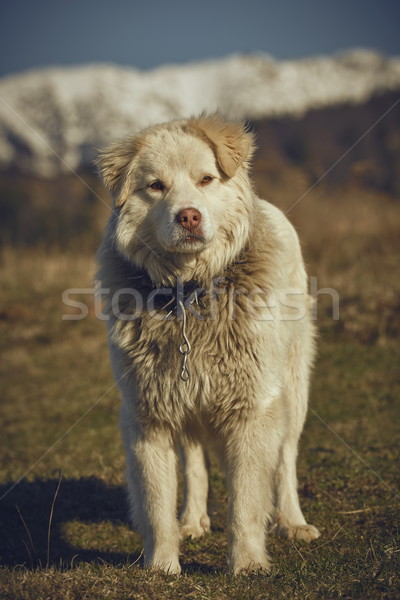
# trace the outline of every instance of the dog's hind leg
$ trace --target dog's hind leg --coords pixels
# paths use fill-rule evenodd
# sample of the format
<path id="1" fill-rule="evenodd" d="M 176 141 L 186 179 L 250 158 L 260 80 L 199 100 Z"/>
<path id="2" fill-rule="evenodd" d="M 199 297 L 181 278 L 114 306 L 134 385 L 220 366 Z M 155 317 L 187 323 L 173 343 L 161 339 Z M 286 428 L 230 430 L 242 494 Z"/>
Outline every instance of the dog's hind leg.
<path id="1" fill-rule="evenodd" d="M 306 415 L 308 398 L 308 378 L 310 358 L 306 353 L 311 354 L 312 348 L 311 344 L 294 344 L 290 354 L 290 368 L 283 398 L 283 404 L 285 408 L 287 424 L 287 433 L 282 445 L 278 464 L 276 481 L 277 487 L 277 512 L 276 517 L 278 532 L 290 538 L 296 538 L 309 542 L 319 537 L 320 533 L 314 526 L 307 523 L 300 506 L 297 489 L 296 465 L 298 441 L 302 431 Z"/>
<path id="2" fill-rule="evenodd" d="M 184 471 L 185 499 L 180 521 L 181 525 L 181 537 L 189 536 L 193 538 L 197 538 L 210 531 L 210 519 L 207 512 L 208 482 L 208 472 L 206 464 L 204 452 L 202 446 L 192 441 L 185 441 L 181 447 L 182 460 Z"/>
<path id="3" fill-rule="evenodd" d="M 297 489 L 296 465 L 297 447 L 297 441 L 290 440 L 285 442 L 281 451 L 279 466 L 277 472 L 277 522 L 278 532 L 291 539 L 296 538 L 309 542 L 319 537 L 320 533 L 314 526 L 307 523 L 300 506 Z"/>

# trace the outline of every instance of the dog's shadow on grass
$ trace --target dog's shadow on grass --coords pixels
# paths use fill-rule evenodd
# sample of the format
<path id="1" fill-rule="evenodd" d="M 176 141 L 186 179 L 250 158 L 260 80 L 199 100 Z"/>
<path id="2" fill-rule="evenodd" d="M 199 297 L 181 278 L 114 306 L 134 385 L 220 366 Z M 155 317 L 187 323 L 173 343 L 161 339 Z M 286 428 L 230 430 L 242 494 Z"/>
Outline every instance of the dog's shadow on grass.
<path id="1" fill-rule="evenodd" d="M 0 564 L 9 566 L 24 565 L 31 568 L 53 566 L 71 567 L 80 562 L 103 562 L 117 564 L 137 562 L 141 564 L 141 546 L 139 538 L 128 530 L 126 491 L 121 487 L 107 485 L 99 479 L 92 477 L 79 479 L 55 479 L 28 481 L 23 480 L 17 484 L 9 483 L 0 486 Z"/>

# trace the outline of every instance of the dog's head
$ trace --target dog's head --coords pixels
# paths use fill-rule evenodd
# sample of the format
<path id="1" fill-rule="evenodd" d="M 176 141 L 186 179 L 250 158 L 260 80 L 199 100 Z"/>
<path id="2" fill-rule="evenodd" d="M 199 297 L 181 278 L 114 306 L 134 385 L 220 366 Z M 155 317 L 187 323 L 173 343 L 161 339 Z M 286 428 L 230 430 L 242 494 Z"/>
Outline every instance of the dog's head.
<path id="1" fill-rule="evenodd" d="M 244 129 L 242 124 L 226 122 L 217 117 L 202 117 L 176 121 L 148 128 L 135 136 L 114 144 L 103 152 L 97 161 L 104 183 L 113 194 L 117 218 L 113 230 L 114 242 L 121 253 L 135 264 L 146 269 L 157 283 L 171 279 L 171 271 L 176 276 L 202 279 L 215 276 L 235 258 L 245 245 L 249 232 L 253 202 L 253 196 L 247 174 L 249 160 L 253 150 L 253 136 Z"/>

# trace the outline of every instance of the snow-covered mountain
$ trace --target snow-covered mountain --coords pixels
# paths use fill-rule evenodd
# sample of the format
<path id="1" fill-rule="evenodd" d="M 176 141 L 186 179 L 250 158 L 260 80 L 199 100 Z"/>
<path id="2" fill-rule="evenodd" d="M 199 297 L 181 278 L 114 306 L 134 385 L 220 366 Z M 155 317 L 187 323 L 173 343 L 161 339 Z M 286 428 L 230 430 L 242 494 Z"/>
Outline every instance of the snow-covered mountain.
<path id="1" fill-rule="evenodd" d="M 159 121 L 196 114 L 204 110 L 213 111 L 218 110 L 230 118 L 255 119 L 288 115 L 300 118 L 307 110 L 345 103 L 360 104 L 379 92 L 400 89 L 400 58 L 389 58 L 372 51 L 354 50 L 330 57 L 317 57 L 293 61 L 277 61 L 266 55 L 235 55 L 224 59 L 177 66 L 165 66 L 149 71 L 143 71 L 107 64 L 96 64 L 78 67 L 42 69 L 0 79 L 0 168 L 5 169 L 14 167 L 29 173 L 50 177 L 62 172 L 74 171 L 90 163 L 99 147 L 115 139 Z"/>

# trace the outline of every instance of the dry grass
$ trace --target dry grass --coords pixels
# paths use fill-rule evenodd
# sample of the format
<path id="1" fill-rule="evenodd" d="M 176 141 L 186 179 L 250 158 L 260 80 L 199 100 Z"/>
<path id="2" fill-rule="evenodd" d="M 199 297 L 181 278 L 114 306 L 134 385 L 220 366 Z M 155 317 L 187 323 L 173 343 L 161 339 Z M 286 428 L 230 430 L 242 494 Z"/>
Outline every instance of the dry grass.
<path id="1" fill-rule="evenodd" d="M 20 600 L 163 598 L 223 599 L 312 598 L 400 598 L 400 548 L 398 466 L 399 430 L 399 301 L 400 281 L 397 274 L 399 262 L 400 205 L 390 198 L 356 188 L 328 192 L 317 185 L 289 213 L 301 235 L 309 273 L 318 278 L 318 287 L 334 287 L 340 294 L 340 320 L 332 321 L 330 303 L 319 297 L 318 324 L 322 336 L 313 384 L 310 413 L 302 441 L 299 463 L 300 496 L 306 514 L 323 532 L 322 537 L 310 546 L 272 537 L 269 545 L 275 562 L 271 576 L 233 577 L 224 573 L 226 551 L 224 482 L 216 468 L 211 471 L 213 533 L 199 542 L 185 541 L 182 547 L 183 576 L 179 578 L 143 571 L 140 538 L 128 529 L 123 482 L 124 458 L 118 431 L 118 394 L 111 377 L 103 328 L 92 309 L 83 321 L 65 321 L 61 292 L 68 287 L 91 287 L 95 267 L 91 254 L 4 250 L 0 256 L 0 332 L 2 393 L 0 454 L 0 562 L 0 598 Z M 284 178 L 268 182 L 269 199 L 288 210 L 310 185 L 295 169 Z M 266 183 L 258 176 L 259 189 Z"/>
<path id="2" fill-rule="evenodd" d="M 333 288 L 338 292 L 340 299 L 340 321 L 334 322 L 329 318 L 332 314 L 330 299 L 321 295 L 318 299 L 320 307 L 320 328 L 324 333 L 327 329 L 336 336 L 348 334 L 346 339 L 381 343 L 398 337 L 400 333 L 400 279 L 394 275 L 400 264 L 400 202 L 392 196 L 354 185 L 341 188 L 326 188 L 321 184 L 315 186 L 304 174 L 302 170 L 294 169 L 282 171 L 282 178 L 266 179 L 256 172 L 257 186 L 263 195 L 284 210 L 299 231 L 309 275 L 317 277 L 318 289 Z"/>

